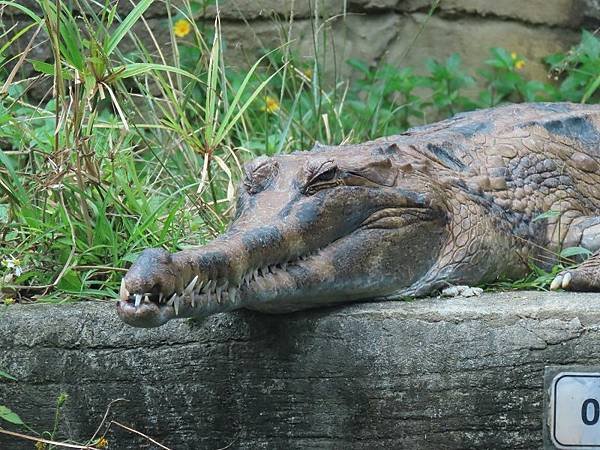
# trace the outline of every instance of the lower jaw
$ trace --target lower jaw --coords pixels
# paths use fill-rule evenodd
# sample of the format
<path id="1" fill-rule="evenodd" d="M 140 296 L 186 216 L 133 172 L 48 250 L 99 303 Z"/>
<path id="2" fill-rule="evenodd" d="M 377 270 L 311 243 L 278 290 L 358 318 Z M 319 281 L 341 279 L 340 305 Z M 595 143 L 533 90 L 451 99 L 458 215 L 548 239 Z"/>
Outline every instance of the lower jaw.
<path id="1" fill-rule="evenodd" d="M 137 308 L 132 304 L 126 301 L 120 300 L 116 303 L 117 313 L 123 322 L 133 326 L 146 328 L 157 327 L 164 324 L 172 318 L 170 312 L 157 304 L 153 303 L 150 304 L 144 303 Z"/>
<path id="2" fill-rule="evenodd" d="M 195 318 L 201 319 L 213 314 L 231 311 L 242 308 L 273 314 L 281 314 L 357 301 L 367 301 L 384 297 L 389 294 L 389 289 L 385 290 L 376 289 L 364 290 L 358 289 L 355 285 L 344 287 L 338 284 L 331 289 L 326 289 L 323 282 L 303 289 L 294 289 L 282 286 L 278 287 L 272 286 L 268 289 L 259 290 L 247 289 L 240 290 L 238 301 L 234 303 L 211 301 L 213 302 L 197 302 L 194 307 L 189 303 L 181 303 L 177 315 L 173 306 L 163 305 L 143 303 L 137 309 L 132 303 L 119 301 L 117 307 L 119 315 L 124 322 L 133 326 L 150 328 L 160 326 L 172 319 Z"/>
<path id="3" fill-rule="evenodd" d="M 382 299 L 396 291 L 397 287 L 374 283 L 370 281 L 361 282 L 355 279 L 343 280 L 330 279 L 325 281 L 321 280 L 311 283 L 307 283 L 302 286 L 292 289 L 281 288 L 249 293 L 244 300 L 243 307 L 247 309 L 276 314 L 294 312 L 309 309 L 332 306 L 357 301 L 368 301 L 376 299 Z"/>

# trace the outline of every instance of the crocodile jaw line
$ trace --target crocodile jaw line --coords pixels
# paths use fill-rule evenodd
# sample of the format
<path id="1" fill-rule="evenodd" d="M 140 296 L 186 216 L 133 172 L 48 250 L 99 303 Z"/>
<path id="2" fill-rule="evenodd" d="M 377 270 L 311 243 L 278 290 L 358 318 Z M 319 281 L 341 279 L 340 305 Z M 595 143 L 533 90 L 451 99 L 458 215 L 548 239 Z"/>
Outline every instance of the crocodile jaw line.
<path id="1" fill-rule="evenodd" d="M 117 304 L 117 311 L 122 320 L 131 325 L 141 327 L 154 327 L 159 326 L 174 318 L 202 317 L 219 312 L 225 312 L 243 307 L 243 298 L 256 293 L 275 288 L 279 285 L 293 285 L 294 281 L 288 270 L 293 266 L 298 266 L 304 264 L 312 257 L 318 254 L 317 252 L 286 262 L 272 264 L 249 270 L 242 276 L 238 282 L 232 282 L 227 279 L 200 279 L 201 275 L 195 274 L 193 278 L 185 283 L 185 287 L 181 293 L 173 292 L 168 294 L 147 292 L 129 292 L 125 285 L 125 279 L 122 281 Z"/>

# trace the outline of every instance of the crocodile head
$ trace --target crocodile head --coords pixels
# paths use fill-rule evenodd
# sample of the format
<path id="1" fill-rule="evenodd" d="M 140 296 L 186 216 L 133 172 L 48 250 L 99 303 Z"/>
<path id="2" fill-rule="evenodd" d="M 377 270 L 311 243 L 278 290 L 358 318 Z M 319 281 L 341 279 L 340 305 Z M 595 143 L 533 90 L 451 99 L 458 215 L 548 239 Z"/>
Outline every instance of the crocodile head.
<path id="1" fill-rule="evenodd" d="M 285 312 L 355 300 L 391 297 L 410 286 L 432 266 L 445 238 L 446 211 L 437 186 L 430 175 L 400 157 L 397 147 L 351 145 L 339 147 L 322 147 L 314 151 L 254 160 L 245 169 L 245 176 L 237 198 L 236 214 L 228 230 L 222 235 L 204 246 L 171 254 L 161 249 L 146 249 L 123 278 L 117 309 L 121 318 L 128 324 L 145 327 L 158 326 L 173 318 L 203 317 L 214 313 L 246 308 L 269 312 Z"/>

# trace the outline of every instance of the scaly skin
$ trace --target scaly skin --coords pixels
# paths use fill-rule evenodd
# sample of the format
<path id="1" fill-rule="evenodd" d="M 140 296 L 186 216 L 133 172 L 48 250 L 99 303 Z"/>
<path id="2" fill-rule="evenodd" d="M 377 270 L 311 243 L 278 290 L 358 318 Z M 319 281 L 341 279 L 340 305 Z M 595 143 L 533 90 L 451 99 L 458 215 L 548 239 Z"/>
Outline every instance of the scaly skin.
<path id="1" fill-rule="evenodd" d="M 316 146 L 312 151 L 258 159 L 246 167 L 246 176 L 239 191 L 235 218 L 226 233 L 204 246 L 171 254 L 157 248 L 144 251 L 123 279 L 117 310 L 122 319 L 133 326 L 158 326 L 175 317 L 202 317 L 215 313 L 244 308 L 270 312 L 285 312 L 357 300 L 386 299 L 426 295 L 453 284 L 478 284 L 526 275 L 530 259 L 548 265 L 554 263 L 556 251 L 564 245 L 580 245 L 584 240 L 593 251 L 600 247 L 594 231 L 600 206 L 600 106 L 566 104 L 521 104 L 463 114 L 436 124 L 410 130 L 403 134 L 356 145 Z M 561 212 L 536 221 L 533 219 L 550 210 Z M 564 273 L 558 285 L 567 286 Z"/>

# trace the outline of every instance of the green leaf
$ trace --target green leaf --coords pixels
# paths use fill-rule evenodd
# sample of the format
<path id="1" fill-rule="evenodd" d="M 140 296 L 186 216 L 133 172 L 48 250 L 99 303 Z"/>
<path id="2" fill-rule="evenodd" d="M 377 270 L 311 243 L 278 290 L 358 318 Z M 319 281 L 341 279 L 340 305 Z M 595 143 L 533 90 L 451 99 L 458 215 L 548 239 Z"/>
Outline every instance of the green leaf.
<path id="1" fill-rule="evenodd" d="M 564 54 L 560 53 L 556 53 L 548 56 L 544 58 L 544 62 L 549 65 L 553 68 L 559 65 L 563 62 L 566 57 Z"/>
<path id="2" fill-rule="evenodd" d="M 460 67 L 461 63 L 461 59 L 459 54 L 455 52 L 456 53 L 453 53 L 447 58 L 446 65 L 447 68 L 453 71 L 457 71 Z"/>
<path id="3" fill-rule="evenodd" d="M 600 85 L 600 75 L 598 75 L 588 86 L 585 91 L 582 97 L 581 102 L 582 103 L 586 103 L 590 97 L 594 94 Z"/>
<path id="4" fill-rule="evenodd" d="M 0 378 L 5 378 L 10 380 L 17 381 L 17 379 L 16 378 L 1 370 L 0 371 Z"/>
<path id="5" fill-rule="evenodd" d="M 560 253 L 560 257 L 563 258 L 568 258 L 573 256 L 584 255 L 589 256 L 592 252 L 588 249 L 582 247 L 578 247 L 577 246 L 573 247 L 568 247 L 563 249 Z"/>
<path id="6" fill-rule="evenodd" d="M 77 273 L 73 270 L 68 270 L 61 279 L 57 287 L 62 290 L 74 292 L 79 292 L 82 288 L 82 282 Z"/>
<path id="7" fill-rule="evenodd" d="M 7 407 L 3 405 L 0 405 L 0 418 L 13 424 L 20 425 L 24 425 L 24 423 L 18 415 L 12 411 Z"/>
<path id="8" fill-rule="evenodd" d="M 352 58 L 353 59 L 349 59 L 345 62 L 354 69 L 355 69 L 364 74 L 368 74 L 369 72 L 369 66 L 363 61 L 358 59 Z"/>
<path id="9" fill-rule="evenodd" d="M 42 73 L 54 76 L 55 72 L 55 66 L 56 65 L 37 60 L 32 60 L 30 61 L 35 71 Z M 63 79 L 67 80 L 71 80 L 73 78 L 69 72 L 65 70 L 61 70 L 62 75 Z"/>
<path id="10" fill-rule="evenodd" d="M 34 69 L 35 70 L 41 73 L 44 73 L 50 75 L 54 75 L 55 71 L 55 66 L 56 65 L 37 60 L 34 60 L 30 61 Z"/>
<path id="11" fill-rule="evenodd" d="M 600 57 L 600 40 L 587 30 L 583 30 L 582 35 L 581 45 L 581 49 L 592 59 L 596 59 Z"/>
<path id="12" fill-rule="evenodd" d="M 153 0 L 141 0 L 132 10 L 115 31 L 107 43 L 105 49 L 105 54 L 108 56 L 114 51 L 120 42 L 153 2 Z"/>
<path id="13" fill-rule="evenodd" d="M 504 68 L 511 69 L 513 65 L 513 61 L 511 56 L 507 50 L 503 48 L 491 48 L 491 52 L 495 59 L 497 61 L 501 62 Z"/>

